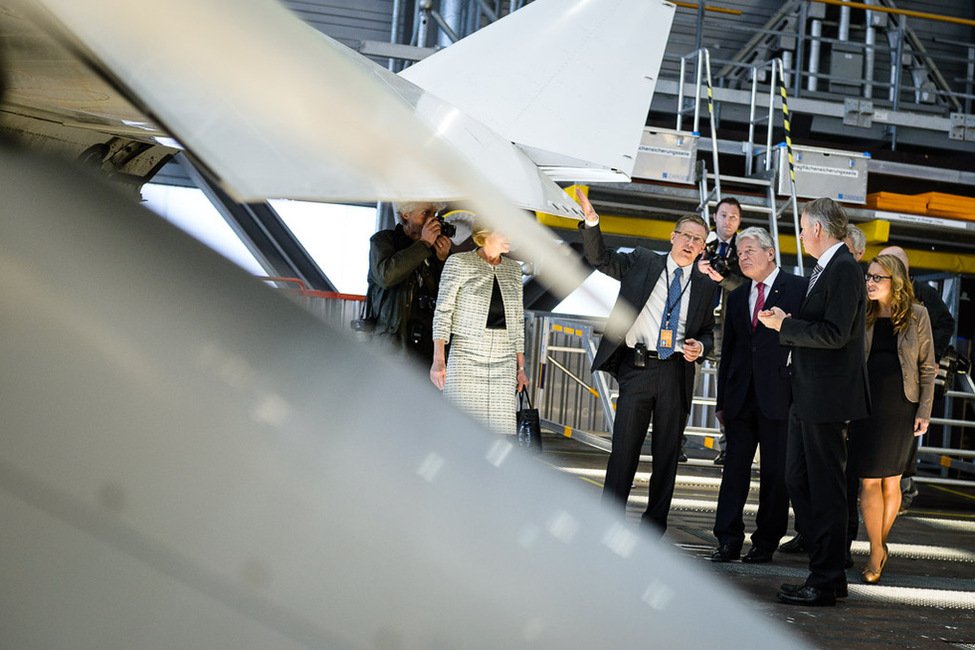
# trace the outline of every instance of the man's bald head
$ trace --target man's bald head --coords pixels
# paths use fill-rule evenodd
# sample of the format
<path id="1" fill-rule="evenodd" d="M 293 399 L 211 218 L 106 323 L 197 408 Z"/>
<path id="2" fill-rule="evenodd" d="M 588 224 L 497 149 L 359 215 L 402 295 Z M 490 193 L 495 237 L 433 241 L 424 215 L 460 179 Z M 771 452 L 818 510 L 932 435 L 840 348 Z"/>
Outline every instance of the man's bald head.
<path id="1" fill-rule="evenodd" d="M 888 254 L 897 257 L 904 265 L 906 270 L 909 271 L 909 262 L 908 257 L 904 249 L 898 246 L 891 246 L 885 248 L 878 253 L 878 255 L 883 255 Z"/>

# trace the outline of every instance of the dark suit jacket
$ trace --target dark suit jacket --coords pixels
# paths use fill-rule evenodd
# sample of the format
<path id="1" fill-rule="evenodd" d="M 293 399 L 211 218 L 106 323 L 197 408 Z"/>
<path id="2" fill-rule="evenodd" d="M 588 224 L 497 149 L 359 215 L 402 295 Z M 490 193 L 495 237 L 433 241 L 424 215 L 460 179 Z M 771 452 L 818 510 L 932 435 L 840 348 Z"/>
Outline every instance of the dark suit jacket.
<path id="1" fill-rule="evenodd" d="M 788 418 L 791 396 L 791 385 L 787 364 L 789 348 L 779 342 L 779 333 L 759 324 L 753 332 L 748 301 L 753 282 L 750 280 L 729 294 L 726 305 L 724 332 L 719 368 L 716 411 L 722 411 L 726 420 L 735 418 L 745 402 L 750 384 L 753 380 L 759 409 L 769 419 L 784 420 Z M 797 314 L 806 291 L 809 280 L 780 271 L 764 300 L 765 310 L 776 306 L 793 315 Z"/>
<path id="2" fill-rule="evenodd" d="M 943 355 L 950 342 L 955 330 L 955 321 L 947 307 L 936 290 L 925 282 L 914 280 L 913 285 L 916 299 L 927 309 L 931 324 L 936 361 Z"/>
<path id="3" fill-rule="evenodd" d="M 783 321 L 779 341 L 792 347 L 793 406 L 799 419 L 808 422 L 839 422 L 864 418 L 870 413 L 870 399 L 864 351 L 865 319 L 865 285 L 861 268 L 844 245 L 836 253 L 825 268 L 808 296 L 803 300 L 799 311 Z"/>
<path id="4" fill-rule="evenodd" d="M 629 253 L 620 253 L 606 248 L 598 225 L 590 228 L 582 226 L 585 257 L 596 269 L 621 282 L 620 293 L 611 313 L 608 327 L 603 336 L 593 362 L 593 370 L 603 370 L 615 376 L 619 363 L 619 354 L 625 346 L 625 335 L 648 300 L 659 277 L 666 267 L 666 256 L 640 247 Z M 696 265 L 692 263 L 685 336 L 700 341 L 705 349 L 697 361 L 702 362 L 713 348 L 714 315 L 713 310 L 718 285 L 697 270 Z M 685 367 L 684 399 L 689 411 L 693 392 L 694 364 L 681 360 Z"/>

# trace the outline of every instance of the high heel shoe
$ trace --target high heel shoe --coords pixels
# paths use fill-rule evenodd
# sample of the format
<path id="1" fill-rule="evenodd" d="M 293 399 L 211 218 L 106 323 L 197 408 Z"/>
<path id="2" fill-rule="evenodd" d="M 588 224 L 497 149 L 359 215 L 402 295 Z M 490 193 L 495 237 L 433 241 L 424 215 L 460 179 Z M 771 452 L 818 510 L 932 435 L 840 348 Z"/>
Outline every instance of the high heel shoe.
<path id="1" fill-rule="evenodd" d="M 871 584 L 876 584 L 880 579 L 885 565 L 888 558 L 889 557 L 886 548 L 879 568 L 875 570 L 872 568 L 868 564 L 863 567 L 861 574 L 861 578 L 864 583 Z"/>

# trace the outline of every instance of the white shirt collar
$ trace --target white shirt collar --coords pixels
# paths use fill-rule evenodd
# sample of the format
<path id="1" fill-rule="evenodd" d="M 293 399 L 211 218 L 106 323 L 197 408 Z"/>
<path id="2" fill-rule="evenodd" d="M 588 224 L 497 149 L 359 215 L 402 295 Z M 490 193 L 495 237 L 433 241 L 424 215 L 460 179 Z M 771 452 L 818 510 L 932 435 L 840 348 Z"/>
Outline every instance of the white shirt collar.
<path id="1" fill-rule="evenodd" d="M 694 263 L 693 261 L 686 266 L 680 267 L 678 265 L 669 252 L 667 255 L 667 270 L 672 276 L 677 268 L 682 268 L 682 278 L 686 281 L 690 276 L 690 270 Z"/>
<path id="2" fill-rule="evenodd" d="M 770 289 L 774 282 L 779 272 L 779 267 L 776 266 L 763 281 L 759 282 L 752 280 L 752 289 L 757 291 L 757 284 L 763 284 Z"/>
<path id="3" fill-rule="evenodd" d="M 824 269 L 826 267 L 832 258 L 841 247 L 846 245 L 842 240 L 825 251 L 816 262 Z"/>

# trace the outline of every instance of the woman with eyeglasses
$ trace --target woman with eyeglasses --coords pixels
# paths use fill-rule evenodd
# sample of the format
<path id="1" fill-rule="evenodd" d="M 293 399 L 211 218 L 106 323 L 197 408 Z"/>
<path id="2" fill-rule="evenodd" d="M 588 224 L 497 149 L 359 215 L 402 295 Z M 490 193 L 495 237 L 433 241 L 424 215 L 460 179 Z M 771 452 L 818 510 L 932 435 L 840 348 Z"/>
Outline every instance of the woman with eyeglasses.
<path id="1" fill-rule="evenodd" d="M 878 583 L 888 556 L 887 538 L 901 503 L 900 478 L 910 452 L 913 438 L 926 432 L 931 414 L 936 369 L 930 321 L 926 309 L 915 301 L 912 285 L 903 263 L 892 255 L 880 255 L 872 261 L 865 277 L 867 296 L 865 346 L 873 411 L 868 418 L 852 422 L 849 431 L 850 458 L 861 480 L 860 506 L 870 545 L 869 557 L 862 571 L 862 581 L 868 583 Z"/>

